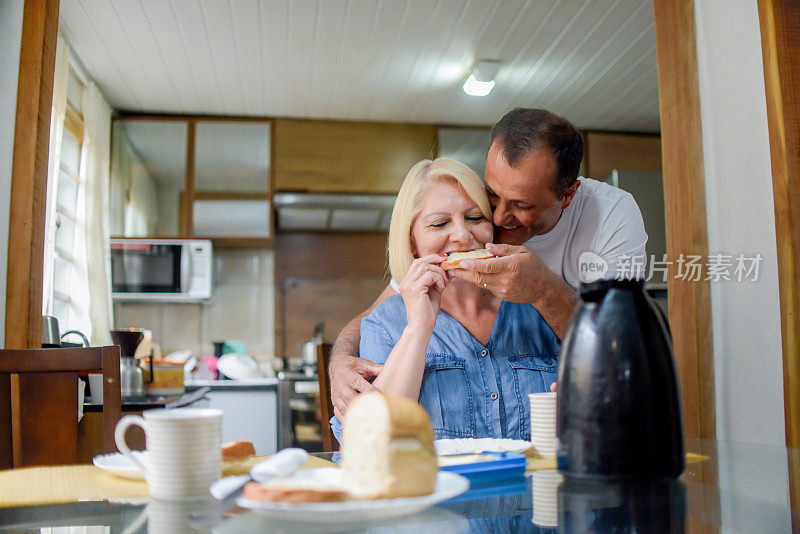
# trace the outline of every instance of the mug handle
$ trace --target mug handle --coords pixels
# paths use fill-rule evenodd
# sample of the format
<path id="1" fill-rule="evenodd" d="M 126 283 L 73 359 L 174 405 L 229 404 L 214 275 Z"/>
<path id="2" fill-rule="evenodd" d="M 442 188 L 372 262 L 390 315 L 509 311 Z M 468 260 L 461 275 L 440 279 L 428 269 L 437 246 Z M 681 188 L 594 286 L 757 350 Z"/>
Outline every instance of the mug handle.
<path id="1" fill-rule="evenodd" d="M 137 458 L 133 456 L 126 442 L 125 435 L 130 426 L 140 426 L 146 433 L 146 422 L 141 416 L 135 415 L 128 415 L 121 418 L 118 422 L 115 429 L 115 441 L 120 452 L 138 468 L 147 479 L 148 474 L 146 468 Z"/>

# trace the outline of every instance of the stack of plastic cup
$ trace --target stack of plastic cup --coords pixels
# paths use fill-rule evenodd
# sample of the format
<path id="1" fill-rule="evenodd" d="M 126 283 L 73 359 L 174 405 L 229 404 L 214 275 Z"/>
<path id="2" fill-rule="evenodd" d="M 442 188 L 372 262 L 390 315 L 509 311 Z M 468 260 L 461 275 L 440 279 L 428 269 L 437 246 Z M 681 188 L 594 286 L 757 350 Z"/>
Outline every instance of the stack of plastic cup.
<path id="1" fill-rule="evenodd" d="M 540 393 L 530 394 L 531 438 L 532 443 L 538 453 L 543 457 L 556 457 L 556 410 L 557 394 L 553 392 Z"/>

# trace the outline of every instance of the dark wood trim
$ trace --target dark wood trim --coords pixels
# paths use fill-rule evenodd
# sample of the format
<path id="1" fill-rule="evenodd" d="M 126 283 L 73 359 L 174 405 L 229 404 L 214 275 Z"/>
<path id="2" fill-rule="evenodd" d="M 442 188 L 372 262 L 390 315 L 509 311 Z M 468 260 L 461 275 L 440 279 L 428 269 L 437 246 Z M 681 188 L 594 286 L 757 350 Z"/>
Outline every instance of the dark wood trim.
<path id="1" fill-rule="evenodd" d="M 647 137 L 660 138 L 662 134 L 650 132 L 628 131 L 600 130 L 590 129 L 582 130 L 579 132 L 583 135 L 590 134 L 598 134 L 621 135 L 628 136 Z"/>
<path id="2" fill-rule="evenodd" d="M 87 349 L 80 347 L 73 348 L 59 348 L 50 350 L 34 349 L 5 350 L 2 354 L 3 358 L 0 358 L 0 373 L 53 372 L 63 371 L 65 367 L 63 360 L 69 360 L 69 370 L 78 372 L 101 371 L 103 360 L 97 356 L 100 348 Z M 106 353 L 106 349 L 118 355 L 118 347 L 114 346 L 103 347 L 103 357 Z"/>
<path id="3" fill-rule="evenodd" d="M 53 82 L 59 5 L 59 0 L 25 0 L 23 15 L 12 172 L 7 262 L 5 331 L 5 348 L 32 348 L 41 346 L 41 326 L 43 265 L 48 155 Z"/>
<path id="4" fill-rule="evenodd" d="M 214 247 L 219 248 L 267 248 L 273 245 L 273 237 L 229 237 L 207 236 L 193 236 L 192 239 L 208 239 L 212 241 Z"/>
<path id="5" fill-rule="evenodd" d="M 183 202 L 182 204 L 183 208 L 181 220 L 183 225 L 182 232 L 185 235 L 190 237 L 194 236 L 193 217 L 194 187 L 195 169 L 195 160 L 196 122 L 190 119 L 187 123 L 187 150 L 185 190 L 182 198 Z"/>
<path id="6" fill-rule="evenodd" d="M 758 0 L 765 82 L 767 115 L 769 130 L 777 246 L 783 361 L 783 376 L 786 446 L 795 449 L 800 448 L 800 312 L 800 207 L 800 95 L 797 90 L 800 85 L 800 5 L 794 0 Z M 800 508 L 800 468 L 794 456 L 790 454 L 789 465 L 790 498 L 794 521 L 793 526 L 794 532 L 800 532 L 800 525 L 797 512 Z"/>
<path id="7" fill-rule="evenodd" d="M 269 122 L 269 166 L 268 191 L 270 206 L 270 235 L 271 239 L 274 239 L 276 228 L 276 221 L 277 217 L 273 199 L 276 181 L 276 167 L 274 163 L 275 145 L 276 147 L 275 125 L 276 121 L 271 119 Z"/>
<path id="8" fill-rule="evenodd" d="M 37 465 L 62 465 L 76 463 L 78 458 L 77 408 L 78 376 L 76 371 L 60 371 L 23 373 L 15 375 L 19 385 L 18 394 L 12 404 L 16 404 L 14 427 L 13 451 L 14 467 L 21 467 Z M 71 423 L 54 425 L 52 421 L 68 421 L 75 418 Z M 64 399 L 72 399 L 74 404 L 65 404 Z M 51 445 L 53 441 L 59 445 L 55 448 Z"/>
<path id="9" fill-rule="evenodd" d="M 176 240 L 185 239 L 189 239 L 189 237 L 182 235 L 161 235 L 155 234 L 157 235 L 137 236 L 124 236 L 114 235 L 110 236 L 110 239 L 169 239 Z"/>
<path id="10" fill-rule="evenodd" d="M 275 354 L 282 359 L 285 365 L 287 362 L 285 355 L 278 352 L 278 347 L 283 347 L 284 339 L 284 322 L 281 312 L 283 304 L 282 293 L 277 277 L 273 276 L 273 313 L 274 335 L 273 346 L 275 350 Z M 270 122 L 270 185 L 269 189 L 271 206 L 270 222 L 271 226 L 271 236 L 273 240 L 273 245 L 277 243 L 276 229 L 277 227 L 277 212 L 272 198 L 274 195 L 276 187 L 276 167 L 274 159 L 276 152 L 276 120 L 272 119 Z"/>
<path id="11" fill-rule="evenodd" d="M 0 436 L 13 436 L 12 421 L 12 404 L 10 400 L 12 397 L 11 374 L 0 373 Z M 5 469 L 13 466 L 13 445 L 12 440 L 4 439 L 0 439 L 0 469 Z"/>
<path id="12" fill-rule="evenodd" d="M 117 451 L 114 435 L 116 426 L 121 416 L 120 352 L 120 346 L 103 346 L 101 354 L 104 386 L 103 391 L 103 415 L 102 419 L 103 429 L 103 444 L 105 453 L 112 453 Z M 114 386 L 115 382 L 119 387 Z"/>
<path id="13" fill-rule="evenodd" d="M 442 128 L 451 129 L 474 130 L 478 129 L 482 129 L 486 130 L 490 134 L 494 124 L 482 125 L 475 125 L 453 124 L 445 124 L 437 123 L 433 125 L 437 128 L 437 131 Z M 496 119 L 500 121 L 501 116 Z"/>
<path id="14" fill-rule="evenodd" d="M 271 196 L 269 193 L 247 192 L 225 191 L 201 191 L 195 190 L 194 195 L 194 200 L 263 200 L 267 201 L 271 200 Z"/>
<path id="15" fill-rule="evenodd" d="M 211 122 L 270 122 L 274 119 L 270 117 L 225 116 L 219 115 L 187 115 L 165 114 L 154 114 L 146 113 L 138 114 L 134 112 L 128 112 L 124 111 L 114 115 L 113 121 L 138 121 L 142 120 L 163 121 L 185 121 L 192 120 L 200 122 L 204 121 Z"/>
<path id="16" fill-rule="evenodd" d="M 662 160 L 664 181 L 667 253 L 673 260 L 683 254 L 708 255 L 708 248 L 705 185 L 697 60 L 694 2 L 674 2 L 656 0 L 654 4 L 660 101 Z M 716 438 L 714 379 L 710 287 L 708 281 L 690 282 L 676 279 L 672 264 L 668 285 L 669 315 L 682 396 L 685 434 L 690 437 Z"/>
<path id="17" fill-rule="evenodd" d="M 323 450 L 328 451 L 339 450 L 339 444 L 332 432 L 329 420 L 335 415 L 331 395 L 331 389 L 328 371 L 332 346 L 330 343 L 322 343 L 317 346 L 317 362 L 321 420 L 321 432 L 322 436 Z"/>
<path id="18" fill-rule="evenodd" d="M 583 154 L 581 162 L 580 171 L 579 171 L 581 176 L 589 176 L 589 161 L 588 157 L 589 151 L 589 139 L 587 130 L 579 130 L 583 143 Z"/>
<path id="19" fill-rule="evenodd" d="M 65 402 L 66 399 L 77 399 L 77 377 L 93 372 L 102 372 L 104 384 L 102 420 L 102 452 L 112 452 L 116 450 L 113 437 L 116 424 L 120 417 L 120 350 L 118 346 L 88 348 L 22 349 L 0 350 L 0 394 L 0 406 L 4 412 L 0 420 L 4 422 L 10 412 L 10 432 L 0 434 L 3 452 L 0 458 L 0 468 L 40 465 L 71 464 L 78 462 L 78 442 L 77 407 L 74 402 Z M 11 464 L 7 452 L 9 442 L 11 446 Z"/>

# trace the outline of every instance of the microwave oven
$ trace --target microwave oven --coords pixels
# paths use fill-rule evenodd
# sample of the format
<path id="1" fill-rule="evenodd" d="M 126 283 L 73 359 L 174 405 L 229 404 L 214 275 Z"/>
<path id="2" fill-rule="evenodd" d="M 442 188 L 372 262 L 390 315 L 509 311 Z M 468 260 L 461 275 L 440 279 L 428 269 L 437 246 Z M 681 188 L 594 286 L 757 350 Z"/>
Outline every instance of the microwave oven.
<path id="1" fill-rule="evenodd" d="M 152 239 L 124 238 L 110 240 L 112 299 L 116 301 L 185 302 L 197 302 L 210 299 L 212 286 L 213 262 L 212 244 L 210 240 Z"/>

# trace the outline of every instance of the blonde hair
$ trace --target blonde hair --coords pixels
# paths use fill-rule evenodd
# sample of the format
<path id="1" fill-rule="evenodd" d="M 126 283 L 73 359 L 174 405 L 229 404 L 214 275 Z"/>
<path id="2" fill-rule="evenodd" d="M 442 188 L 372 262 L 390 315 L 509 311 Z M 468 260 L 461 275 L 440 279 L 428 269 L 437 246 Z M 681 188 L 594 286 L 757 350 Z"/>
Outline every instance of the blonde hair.
<path id="1" fill-rule="evenodd" d="M 411 237 L 411 228 L 421 209 L 422 194 L 435 182 L 458 183 L 476 204 L 487 219 L 491 220 L 491 210 L 483 181 L 467 166 L 451 158 L 439 158 L 435 160 L 423 160 L 414 165 L 406 176 L 396 199 L 391 218 L 387 250 L 391 275 L 398 283 L 404 278 L 413 260 Z"/>

